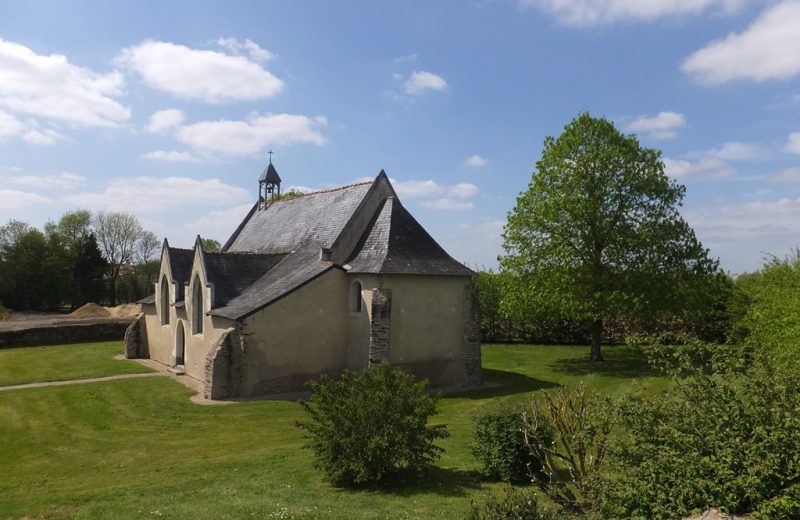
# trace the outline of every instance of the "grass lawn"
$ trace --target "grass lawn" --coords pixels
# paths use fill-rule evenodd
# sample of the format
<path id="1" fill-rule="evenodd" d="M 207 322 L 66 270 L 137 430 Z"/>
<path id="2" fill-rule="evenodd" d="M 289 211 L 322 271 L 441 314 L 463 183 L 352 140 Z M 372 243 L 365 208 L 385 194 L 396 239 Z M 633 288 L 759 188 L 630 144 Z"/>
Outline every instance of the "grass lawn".
<path id="1" fill-rule="evenodd" d="M 0 350 L 0 386 L 7 386 L 31 383 L 90 378 L 121 374 L 150 372 L 151 370 L 135 362 L 116 360 L 112 357 L 124 353 L 124 346 L 120 341 L 66 345 L 12 348 Z"/>
<path id="2" fill-rule="evenodd" d="M 606 348 L 607 361 L 599 366 L 585 361 L 589 347 L 488 345 L 483 347 L 484 378 L 504 385 L 444 398 L 436 422 L 446 423 L 452 436 L 441 443 L 447 451 L 437 465 L 417 483 L 393 485 L 380 490 L 343 490 L 328 485 L 311 465 L 311 458 L 294 423 L 303 414 L 299 405 L 293 402 L 255 401 L 219 406 L 199 406 L 189 402 L 190 391 L 170 378 L 150 378 L 0 392 L 0 518 L 187 518 L 200 519 L 281 518 L 391 518 L 460 518 L 473 498 L 478 500 L 495 485 L 480 482 L 469 448 L 473 414 L 500 401 L 523 400 L 539 389 L 580 382 L 614 395 L 632 387 L 654 392 L 663 387 L 663 380 L 651 376 L 644 362 L 625 347 Z"/>

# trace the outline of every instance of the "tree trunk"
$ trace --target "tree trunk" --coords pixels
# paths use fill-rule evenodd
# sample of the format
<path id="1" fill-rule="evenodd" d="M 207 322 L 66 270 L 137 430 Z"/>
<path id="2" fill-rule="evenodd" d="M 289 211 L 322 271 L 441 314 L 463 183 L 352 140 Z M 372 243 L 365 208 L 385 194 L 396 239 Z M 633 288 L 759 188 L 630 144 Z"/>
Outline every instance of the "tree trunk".
<path id="1" fill-rule="evenodd" d="M 601 352 L 601 338 L 603 322 L 601 318 L 596 318 L 592 324 L 592 340 L 590 360 L 591 362 L 600 361 L 604 361 Z"/>

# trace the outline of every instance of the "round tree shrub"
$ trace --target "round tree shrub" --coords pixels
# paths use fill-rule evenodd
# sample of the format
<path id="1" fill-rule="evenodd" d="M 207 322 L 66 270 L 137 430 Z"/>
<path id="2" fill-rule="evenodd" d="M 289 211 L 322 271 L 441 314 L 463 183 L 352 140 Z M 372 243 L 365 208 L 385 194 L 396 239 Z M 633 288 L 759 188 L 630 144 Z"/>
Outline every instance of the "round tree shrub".
<path id="1" fill-rule="evenodd" d="M 540 471 L 541 465 L 531 454 L 525 443 L 523 430 L 525 426 L 520 408 L 504 407 L 490 410 L 476 417 L 474 425 L 474 440 L 472 448 L 472 453 L 481 464 L 481 473 L 486 479 L 516 483 L 529 482 L 533 476 Z"/>
<path id="2" fill-rule="evenodd" d="M 428 419 L 437 412 L 437 400 L 426 393 L 427 383 L 388 365 L 380 366 L 359 372 L 345 370 L 338 379 L 325 376 L 318 382 L 314 381 L 307 384 L 312 396 L 302 405 L 308 414 L 307 420 L 297 422 L 298 426 L 307 432 L 308 442 L 306 446 L 314 452 L 316 466 L 322 469 L 331 482 L 337 485 L 361 485 L 377 483 L 406 472 L 421 469 L 436 460 L 443 450 L 433 443 L 438 439 L 446 438 L 448 434 L 445 425 L 428 425 Z"/>

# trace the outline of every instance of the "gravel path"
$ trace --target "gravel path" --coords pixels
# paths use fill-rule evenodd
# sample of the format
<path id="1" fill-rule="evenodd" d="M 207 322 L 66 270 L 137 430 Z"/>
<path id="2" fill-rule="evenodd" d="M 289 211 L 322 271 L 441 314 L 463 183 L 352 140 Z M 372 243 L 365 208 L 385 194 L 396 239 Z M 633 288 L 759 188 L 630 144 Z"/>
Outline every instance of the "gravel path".
<path id="1" fill-rule="evenodd" d="M 37 388 L 55 386 L 60 386 L 98 382 L 148 377 L 167 376 L 167 374 L 155 372 L 157 373 L 149 373 L 127 374 L 94 378 L 80 379 L 61 381 L 43 382 L 9 386 L 0 386 L 0 391 L 16 390 L 33 388 Z"/>

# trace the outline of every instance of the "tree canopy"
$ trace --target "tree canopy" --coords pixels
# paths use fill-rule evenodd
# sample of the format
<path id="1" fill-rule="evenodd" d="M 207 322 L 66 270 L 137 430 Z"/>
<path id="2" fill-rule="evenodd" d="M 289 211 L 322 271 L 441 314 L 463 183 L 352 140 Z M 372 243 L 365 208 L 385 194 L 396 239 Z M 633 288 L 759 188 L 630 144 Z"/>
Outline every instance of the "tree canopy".
<path id="1" fill-rule="evenodd" d="M 592 324 L 592 360 L 602 360 L 600 345 L 604 320 L 622 316 L 630 318 L 655 313 L 679 313 L 696 307 L 704 297 L 701 287 L 718 275 L 718 263 L 708 257 L 708 253 L 679 212 L 686 189 L 665 174 L 659 151 L 641 147 L 635 135 L 622 135 L 610 121 L 583 113 L 569 123 L 558 138 L 547 137 L 528 189 L 520 194 L 514 208 L 509 214 L 503 237 L 505 254 L 499 258 L 502 271 L 513 276 L 515 286 L 505 304 L 519 308 L 535 305 L 552 308 L 553 312 L 588 318 Z"/>

